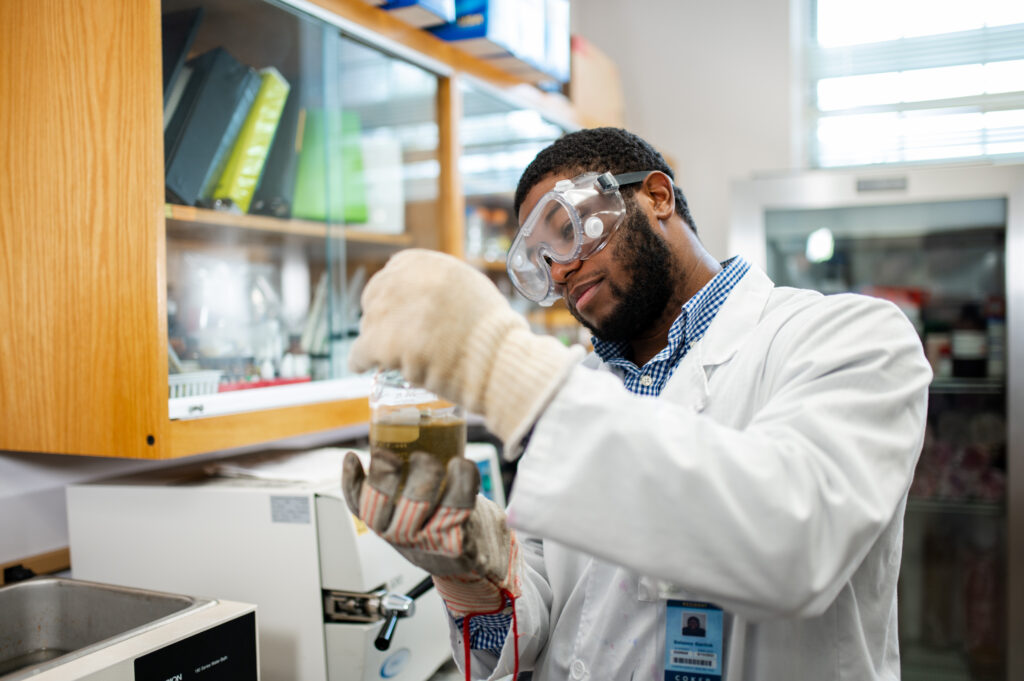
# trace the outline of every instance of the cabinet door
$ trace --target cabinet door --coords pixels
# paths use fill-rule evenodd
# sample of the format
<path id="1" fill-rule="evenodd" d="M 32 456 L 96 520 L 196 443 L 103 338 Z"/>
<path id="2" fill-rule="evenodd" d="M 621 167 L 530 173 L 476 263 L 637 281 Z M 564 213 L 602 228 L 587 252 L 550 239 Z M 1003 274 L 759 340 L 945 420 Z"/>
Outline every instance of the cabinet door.
<path id="1" fill-rule="evenodd" d="M 163 236 L 161 231 L 160 106 L 159 6 L 151 2 L 76 2 L 11 0 L 0 3 L 0 129 L 5 137 L 0 146 L 4 179 L 0 184 L 0 407 L 0 450 L 151 457 L 166 441 L 165 336 L 162 305 Z"/>
<path id="2" fill-rule="evenodd" d="M 437 162 L 436 75 L 341 34 L 337 26 L 292 8 L 259 0 L 210 0 L 200 3 L 167 0 L 163 3 L 165 62 L 180 61 L 180 71 L 167 84 L 165 95 L 165 170 L 167 209 L 167 306 L 170 419 L 185 420 L 365 397 L 370 379 L 352 375 L 347 366 L 348 350 L 358 330 L 359 296 L 366 280 L 397 249 L 412 245 L 436 246 Z M 289 435 L 267 431 L 252 441 Z"/>

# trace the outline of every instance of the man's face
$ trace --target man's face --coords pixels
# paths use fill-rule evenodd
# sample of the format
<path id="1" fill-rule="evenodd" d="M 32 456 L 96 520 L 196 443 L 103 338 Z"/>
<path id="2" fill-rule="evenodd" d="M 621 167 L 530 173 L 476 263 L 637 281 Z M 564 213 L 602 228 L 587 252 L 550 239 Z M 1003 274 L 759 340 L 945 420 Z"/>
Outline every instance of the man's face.
<path id="1" fill-rule="evenodd" d="M 563 296 L 572 315 L 598 338 L 608 341 L 628 341 L 643 335 L 663 314 L 673 294 L 673 284 L 678 278 L 680 265 L 659 234 L 653 230 L 649 217 L 634 199 L 627 199 L 627 213 L 623 222 L 610 238 L 604 249 L 587 259 L 563 265 L 552 263 L 551 270 L 555 283 L 563 287 Z M 527 196 L 520 210 L 521 224 L 535 204 L 563 176 L 557 176 L 538 183 Z"/>

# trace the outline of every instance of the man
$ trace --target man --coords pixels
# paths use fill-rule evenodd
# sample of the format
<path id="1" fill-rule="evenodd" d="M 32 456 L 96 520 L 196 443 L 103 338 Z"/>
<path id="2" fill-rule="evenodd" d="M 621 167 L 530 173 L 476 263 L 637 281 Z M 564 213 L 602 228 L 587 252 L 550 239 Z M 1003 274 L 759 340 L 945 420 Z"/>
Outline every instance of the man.
<path id="1" fill-rule="evenodd" d="M 704 637 L 706 634 L 706 630 L 700 626 L 700 622 L 699 617 L 693 616 L 688 617 L 686 626 L 682 630 L 682 634 L 685 636 L 698 637 Z"/>
<path id="2" fill-rule="evenodd" d="M 540 153 L 524 173 L 515 197 L 521 228 L 508 256 L 509 273 L 521 293 L 542 304 L 561 296 L 575 316 L 594 333 L 595 352 L 580 362 L 580 353 L 533 333 L 484 276 L 451 257 L 423 251 L 403 251 L 369 282 L 364 293 L 362 327 L 350 360 L 355 368 L 388 367 L 482 415 L 511 458 L 521 456 L 507 516 L 476 493 L 475 468 L 457 459 L 444 472 L 428 455 L 413 455 L 404 491 L 396 498 L 402 462 L 382 455 L 364 472 L 354 454 L 346 458 L 343 485 L 353 512 L 431 574 L 452 615 L 455 658 L 477 678 L 501 678 L 520 668 L 544 679 L 673 679 L 697 671 L 748 680 L 898 679 L 900 673 L 897 640 L 896 589 L 906 495 L 923 439 L 929 371 L 916 333 L 895 306 L 873 298 L 780 288 L 740 257 L 719 264 L 704 250 L 670 168 L 647 143 L 624 130 L 603 128 L 569 134 Z M 708 635 L 703 642 L 679 640 L 684 609 L 705 614 Z"/>

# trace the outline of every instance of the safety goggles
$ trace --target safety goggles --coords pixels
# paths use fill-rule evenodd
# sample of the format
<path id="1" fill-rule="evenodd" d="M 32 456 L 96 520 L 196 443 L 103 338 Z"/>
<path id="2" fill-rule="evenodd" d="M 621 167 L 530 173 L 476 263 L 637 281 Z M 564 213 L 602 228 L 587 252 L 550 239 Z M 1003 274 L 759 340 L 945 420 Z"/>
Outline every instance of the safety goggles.
<path id="1" fill-rule="evenodd" d="M 585 260 L 601 250 L 626 216 L 626 207 L 618 187 L 642 182 L 653 170 L 613 175 L 609 173 L 587 173 L 572 179 L 563 179 L 544 195 L 529 214 L 508 251 L 507 270 L 513 285 L 526 298 L 547 307 L 562 296 L 561 286 L 555 284 L 550 272 L 550 263 L 568 264 L 576 260 Z"/>

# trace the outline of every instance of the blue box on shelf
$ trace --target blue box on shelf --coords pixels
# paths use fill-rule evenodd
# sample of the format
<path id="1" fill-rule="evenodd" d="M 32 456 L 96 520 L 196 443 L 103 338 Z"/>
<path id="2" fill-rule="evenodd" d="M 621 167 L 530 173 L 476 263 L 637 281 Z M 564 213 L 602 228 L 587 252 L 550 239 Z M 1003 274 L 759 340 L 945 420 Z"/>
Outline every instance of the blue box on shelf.
<path id="1" fill-rule="evenodd" d="M 454 21 L 456 16 L 455 0 L 390 0 L 381 4 L 380 9 L 388 11 L 403 21 L 417 27 L 424 28 L 448 23 Z"/>
<path id="2" fill-rule="evenodd" d="M 499 68 L 531 82 L 556 81 L 565 82 L 569 76 L 569 0 L 456 0 L 456 20 L 448 24 L 429 28 L 432 34 L 457 46 L 462 50 L 493 63 Z"/>
<path id="3" fill-rule="evenodd" d="M 515 2 L 480 0 L 456 0 L 456 19 L 444 25 L 432 27 L 428 29 L 434 35 L 444 40 L 455 43 L 462 50 L 478 57 L 485 58 L 501 54 L 511 54 L 517 49 L 519 40 L 519 25 L 514 13 Z"/>

